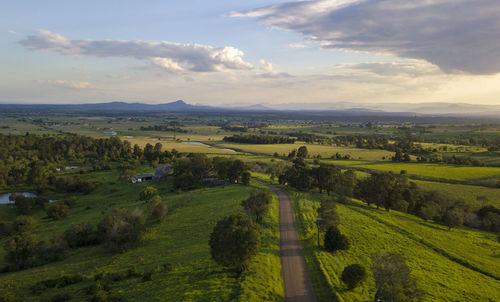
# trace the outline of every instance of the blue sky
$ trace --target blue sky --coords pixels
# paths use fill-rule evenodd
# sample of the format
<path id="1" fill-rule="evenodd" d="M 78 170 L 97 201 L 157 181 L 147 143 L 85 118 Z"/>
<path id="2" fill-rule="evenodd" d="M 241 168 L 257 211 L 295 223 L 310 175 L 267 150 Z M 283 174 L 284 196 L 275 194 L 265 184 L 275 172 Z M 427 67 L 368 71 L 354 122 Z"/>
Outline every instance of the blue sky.
<path id="1" fill-rule="evenodd" d="M 415 0 L 363 0 L 271 1 L 258 0 L 236 1 L 21 1 L 3 2 L 0 14 L 0 101 L 8 103 L 74 103 L 116 101 L 159 103 L 182 99 L 190 103 L 217 104 L 297 103 L 332 102 L 433 102 L 437 101 L 500 104 L 500 44 L 500 3 L 492 0 Z"/>

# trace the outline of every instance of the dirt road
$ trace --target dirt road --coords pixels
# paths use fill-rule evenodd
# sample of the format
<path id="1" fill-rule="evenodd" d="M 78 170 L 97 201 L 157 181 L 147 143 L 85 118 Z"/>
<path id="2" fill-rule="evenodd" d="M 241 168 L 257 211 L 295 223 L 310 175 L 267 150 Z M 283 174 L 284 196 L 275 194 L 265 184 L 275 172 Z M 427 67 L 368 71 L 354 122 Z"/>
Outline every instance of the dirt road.
<path id="1" fill-rule="evenodd" d="M 288 195 L 275 186 L 260 182 L 258 183 L 268 186 L 278 195 L 279 201 L 280 244 L 280 248 L 282 269 L 282 275 L 284 283 L 285 300 L 292 302 L 315 302 L 316 298 L 313 291 L 311 282 L 307 272 L 305 262 L 296 227 L 292 205 Z"/>

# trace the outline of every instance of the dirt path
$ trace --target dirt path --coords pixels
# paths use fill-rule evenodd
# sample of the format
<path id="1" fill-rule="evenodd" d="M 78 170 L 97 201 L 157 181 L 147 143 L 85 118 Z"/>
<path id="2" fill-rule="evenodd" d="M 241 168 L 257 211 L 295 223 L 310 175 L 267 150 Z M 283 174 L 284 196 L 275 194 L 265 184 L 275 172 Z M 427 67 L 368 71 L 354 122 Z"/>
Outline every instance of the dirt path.
<path id="1" fill-rule="evenodd" d="M 305 262 L 296 227 L 292 205 L 288 195 L 276 187 L 262 182 L 255 181 L 270 188 L 278 195 L 279 203 L 280 244 L 280 249 L 282 269 L 282 275 L 284 284 L 285 300 L 291 302 L 315 302 L 316 298 L 313 291 L 311 282 L 307 272 Z"/>

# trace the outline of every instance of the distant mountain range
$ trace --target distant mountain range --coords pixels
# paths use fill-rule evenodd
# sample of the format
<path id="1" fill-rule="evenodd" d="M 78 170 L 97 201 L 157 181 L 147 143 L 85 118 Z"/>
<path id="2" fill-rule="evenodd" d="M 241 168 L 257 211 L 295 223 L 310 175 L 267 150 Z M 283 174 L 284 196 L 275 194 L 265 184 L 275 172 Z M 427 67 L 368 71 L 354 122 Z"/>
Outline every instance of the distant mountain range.
<path id="1" fill-rule="evenodd" d="M 169 112 L 222 111 L 256 111 L 286 111 L 291 113 L 295 111 L 308 112 L 317 112 L 337 114 L 368 116 L 373 115 L 393 115 L 429 115 L 452 116 L 471 116 L 500 117 L 500 105 L 478 105 L 462 103 L 446 103 L 442 102 L 430 103 L 380 103 L 382 104 L 340 102 L 324 103 L 297 103 L 275 104 L 258 104 L 246 106 L 235 106 L 230 104 L 217 106 L 193 105 L 180 100 L 174 102 L 158 104 L 116 102 L 85 104 L 0 104 L 0 112 L 49 112 L 88 112 L 92 113 L 99 112 Z"/>

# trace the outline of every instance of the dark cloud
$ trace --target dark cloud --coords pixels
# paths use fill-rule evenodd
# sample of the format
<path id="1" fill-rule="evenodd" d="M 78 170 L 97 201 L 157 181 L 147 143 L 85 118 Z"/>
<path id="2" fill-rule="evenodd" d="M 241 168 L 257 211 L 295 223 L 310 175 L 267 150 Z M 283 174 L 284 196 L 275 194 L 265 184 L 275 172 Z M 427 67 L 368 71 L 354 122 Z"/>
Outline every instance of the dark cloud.
<path id="1" fill-rule="evenodd" d="M 239 17 L 243 16 L 257 17 L 259 21 L 274 27 L 298 32 L 306 36 L 311 40 L 319 42 L 324 49 L 339 49 L 391 54 L 400 57 L 425 60 L 440 67 L 444 72 L 451 73 L 459 71 L 474 74 L 494 74 L 500 72 L 500 2 L 496 0 L 370 0 L 363 1 L 348 0 L 321 0 L 292 2 L 261 8 L 245 12 L 234 13 L 230 16 Z"/>

